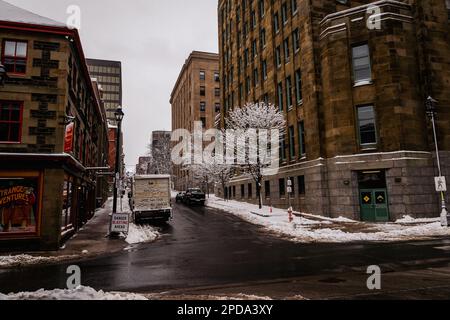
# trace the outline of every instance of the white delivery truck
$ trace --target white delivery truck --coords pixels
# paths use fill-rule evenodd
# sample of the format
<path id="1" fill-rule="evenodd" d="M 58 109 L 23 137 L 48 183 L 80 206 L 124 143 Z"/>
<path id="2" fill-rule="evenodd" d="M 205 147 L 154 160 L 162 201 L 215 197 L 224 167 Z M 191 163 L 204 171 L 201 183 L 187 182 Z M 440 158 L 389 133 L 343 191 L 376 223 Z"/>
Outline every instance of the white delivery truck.
<path id="1" fill-rule="evenodd" d="M 130 204 L 133 212 L 134 220 L 137 224 L 143 221 L 164 221 L 166 222 L 172 219 L 171 196 L 171 179 L 170 175 L 135 175 L 133 180 Z"/>

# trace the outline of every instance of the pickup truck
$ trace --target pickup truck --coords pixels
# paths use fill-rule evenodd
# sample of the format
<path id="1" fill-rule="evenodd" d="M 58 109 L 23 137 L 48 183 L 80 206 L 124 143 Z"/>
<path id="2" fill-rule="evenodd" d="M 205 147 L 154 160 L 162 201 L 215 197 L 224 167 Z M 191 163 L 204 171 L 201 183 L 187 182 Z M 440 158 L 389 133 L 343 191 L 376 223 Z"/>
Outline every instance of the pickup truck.
<path id="1" fill-rule="evenodd" d="M 184 196 L 184 202 L 188 204 L 193 204 L 195 203 L 204 206 L 206 201 L 206 197 L 205 193 L 200 190 L 202 189 L 195 188 L 191 188 L 187 190 Z"/>
<path id="2" fill-rule="evenodd" d="M 140 223 L 143 221 L 162 221 L 166 222 L 172 219 L 171 192 L 171 179 L 169 175 L 136 175 L 133 179 L 131 198 L 131 205 L 135 222 Z"/>

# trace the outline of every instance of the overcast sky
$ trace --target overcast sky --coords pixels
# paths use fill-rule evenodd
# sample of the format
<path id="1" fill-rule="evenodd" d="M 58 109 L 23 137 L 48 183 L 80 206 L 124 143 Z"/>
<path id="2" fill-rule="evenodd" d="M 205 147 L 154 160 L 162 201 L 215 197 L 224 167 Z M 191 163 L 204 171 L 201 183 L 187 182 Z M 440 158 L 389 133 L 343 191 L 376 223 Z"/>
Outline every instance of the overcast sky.
<path id="1" fill-rule="evenodd" d="M 81 9 L 81 37 L 86 57 L 122 61 L 123 71 L 123 102 L 125 114 L 124 127 L 126 162 L 129 171 L 136 163 L 139 156 L 146 153 L 146 146 L 149 142 L 152 130 L 171 130 L 171 111 L 169 101 L 171 92 L 184 62 L 192 50 L 218 52 L 217 17 L 217 0 L 50 0 L 7 0 L 8 2 L 36 13 L 65 23 L 68 16 L 66 12 L 68 5 L 78 5 Z"/>

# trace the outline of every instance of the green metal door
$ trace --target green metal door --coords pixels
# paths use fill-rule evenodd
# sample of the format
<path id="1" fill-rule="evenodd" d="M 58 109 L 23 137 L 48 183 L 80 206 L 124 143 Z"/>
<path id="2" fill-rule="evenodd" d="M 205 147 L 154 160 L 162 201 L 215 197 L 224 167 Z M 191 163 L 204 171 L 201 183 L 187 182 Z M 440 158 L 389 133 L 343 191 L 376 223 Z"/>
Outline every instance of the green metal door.
<path id="1" fill-rule="evenodd" d="M 387 189 L 366 189 L 364 190 L 360 190 L 360 194 L 361 216 L 363 221 L 372 222 L 385 222 L 389 221 L 389 209 L 388 204 Z"/>

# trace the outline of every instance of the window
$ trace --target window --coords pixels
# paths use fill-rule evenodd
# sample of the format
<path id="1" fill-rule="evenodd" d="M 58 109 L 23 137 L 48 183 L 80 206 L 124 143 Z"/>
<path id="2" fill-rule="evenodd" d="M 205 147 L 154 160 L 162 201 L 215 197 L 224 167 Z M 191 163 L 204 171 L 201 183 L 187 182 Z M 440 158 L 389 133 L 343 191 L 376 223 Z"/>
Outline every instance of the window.
<path id="1" fill-rule="evenodd" d="M 253 40 L 252 45 L 252 55 L 253 59 L 257 56 L 258 52 L 257 48 L 257 44 L 256 40 Z"/>
<path id="2" fill-rule="evenodd" d="M 246 89 L 247 95 L 250 94 L 250 86 L 251 82 L 250 77 L 247 77 L 246 80 Z"/>
<path id="3" fill-rule="evenodd" d="M 290 157 L 292 161 L 295 157 L 295 131 L 294 126 L 290 126 L 289 129 L 289 139 Z"/>
<path id="4" fill-rule="evenodd" d="M 302 104 L 303 100 L 302 93 L 302 80 L 301 71 L 299 70 L 297 70 L 295 76 L 295 87 L 297 103 L 298 105 Z"/>
<path id="5" fill-rule="evenodd" d="M 298 191 L 299 195 L 305 195 L 306 193 L 305 180 L 305 176 L 299 176 L 298 179 Z"/>
<path id="6" fill-rule="evenodd" d="M 276 54 L 275 52 L 276 58 L 276 64 L 278 68 L 281 67 L 281 49 L 279 45 L 276 49 Z"/>
<path id="7" fill-rule="evenodd" d="M 298 11 L 298 7 L 297 0 L 291 0 L 291 5 L 292 15 L 295 15 Z"/>
<path id="8" fill-rule="evenodd" d="M 201 117 L 201 119 L 200 119 L 202 123 L 203 128 L 206 128 L 207 126 L 206 118 L 205 117 Z"/>
<path id="9" fill-rule="evenodd" d="M 266 33 L 265 29 L 261 29 L 260 32 L 260 44 L 261 48 L 264 48 L 266 45 Z"/>
<path id="10" fill-rule="evenodd" d="M 290 195 L 293 196 L 295 195 L 295 179 L 294 179 L 291 177 L 290 176 L 287 180 L 287 182 L 288 184 L 290 180 L 291 184 L 291 191 Z"/>
<path id="11" fill-rule="evenodd" d="M 278 33 L 280 29 L 279 22 L 279 17 L 278 13 L 275 13 L 274 16 L 274 27 L 275 33 Z"/>
<path id="12" fill-rule="evenodd" d="M 265 59 L 262 63 L 262 76 L 263 80 L 266 80 L 268 76 L 267 71 L 267 63 Z"/>
<path id="13" fill-rule="evenodd" d="M 246 48 L 244 52 L 244 56 L 245 62 L 244 60 L 245 64 L 245 67 L 247 67 L 249 63 L 249 50 L 247 49 Z"/>
<path id="14" fill-rule="evenodd" d="M 200 80 L 205 80 L 206 78 L 206 76 L 205 71 L 200 71 Z"/>
<path id="15" fill-rule="evenodd" d="M 21 143 L 22 120 L 23 102 L 0 101 L 0 142 L 11 143 Z"/>
<path id="16" fill-rule="evenodd" d="M 283 2 L 282 9 L 282 17 L 283 25 L 287 24 L 288 20 L 288 9 L 286 1 L 284 4 Z"/>
<path id="17" fill-rule="evenodd" d="M 363 45 L 352 47 L 353 65 L 353 72 L 354 80 L 355 84 L 368 83 L 372 81 L 371 68 L 370 59 L 369 46 L 366 44 Z"/>
<path id="18" fill-rule="evenodd" d="M 5 40 L 3 43 L 3 51 L 2 62 L 5 67 L 7 72 L 19 74 L 26 74 L 27 52 L 27 42 L 19 41 Z"/>
<path id="19" fill-rule="evenodd" d="M 253 74 L 254 72 L 253 76 L 254 84 L 255 87 L 258 86 L 259 82 L 258 75 L 258 70 L 259 69 L 255 68 Z"/>
<path id="20" fill-rule="evenodd" d="M 292 85 L 291 78 L 290 76 L 286 78 L 286 100 L 288 109 L 292 109 Z"/>
<path id="21" fill-rule="evenodd" d="M 300 121 L 298 124 L 299 136 L 299 150 L 300 156 L 301 158 L 305 157 L 306 153 L 306 138 L 304 121 Z"/>
<path id="22" fill-rule="evenodd" d="M 222 110 L 221 109 L 220 103 L 216 103 L 215 106 L 215 112 L 218 113 Z"/>
<path id="23" fill-rule="evenodd" d="M 206 102 L 200 102 L 200 110 L 201 112 L 205 112 L 206 110 Z"/>
<path id="24" fill-rule="evenodd" d="M 201 86 L 200 89 L 200 96 L 206 96 L 206 90 L 205 86 Z"/>
<path id="25" fill-rule="evenodd" d="M 359 134 L 360 144 L 364 146 L 365 145 L 377 144 L 376 130 L 374 106 L 361 106 L 357 108 L 358 118 Z"/>
<path id="26" fill-rule="evenodd" d="M 215 91 L 215 97 L 220 97 L 220 88 L 215 88 L 214 93 Z"/>
<path id="27" fill-rule="evenodd" d="M 241 185 L 241 198 L 244 198 L 245 196 L 245 185 Z"/>
<path id="28" fill-rule="evenodd" d="M 214 75 L 214 81 L 216 82 L 220 82 L 220 76 L 219 72 L 215 72 Z"/>
<path id="29" fill-rule="evenodd" d="M 253 198 L 253 186 L 250 182 L 250 184 L 248 184 L 248 197 L 249 199 Z"/>
<path id="30" fill-rule="evenodd" d="M 283 86 L 281 81 L 278 85 L 277 91 L 278 93 L 278 102 L 279 110 L 282 111 L 284 109 L 283 104 Z"/>
<path id="31" fill-rule="evenodd" d="M 265 196 L 266 198 L 270 198 L 271 196 L 271 188 L 270 181 L 265 181 Z"/>
<path id="32" fill-rule="evenodd" d="M 294 52 L 298 52 L 300 49 L 300 39 L 299 30 L 298 28 L 293 31 L 293 44 Z"/>
<path id="33" fill-rule="evenodd" d="M 289 44 L 289 40 L 287 37 L 284 41 L 284 51 L 285 63 L 288 63 L 289 62 L 290 52 Z"/>
<path id="34" fill-rule="evenodd" d="M 233 198 L 236 198 L 236 186 L 233 186 Z"/>
<path id="35" fill-rule="evenodd" d="M 256 14 L 255 11 L 252 11 L 251 14 L 252 25 L 252 29 L 256 29 L 255 28 L 257 24 Z"/>
<path id="36" fill-rule="evenodd" d="M 450 0 L 446 0 L 446 5 L 448 12 L 448 19 L 450 22 Z"/>
<path id="37" fill-rule="evenodd" d="M 280 197 L 285 197 L 286 195 L 286 183 L 284 178 L 280 179 L 279 180 L 279 193 Z"/>
<path id="38" fill-rule="evenodd" d="M 259 0 L 259 14 L 260 18 L 263 18 L 265 14 L 265 7 L 264 0 Z"/>

